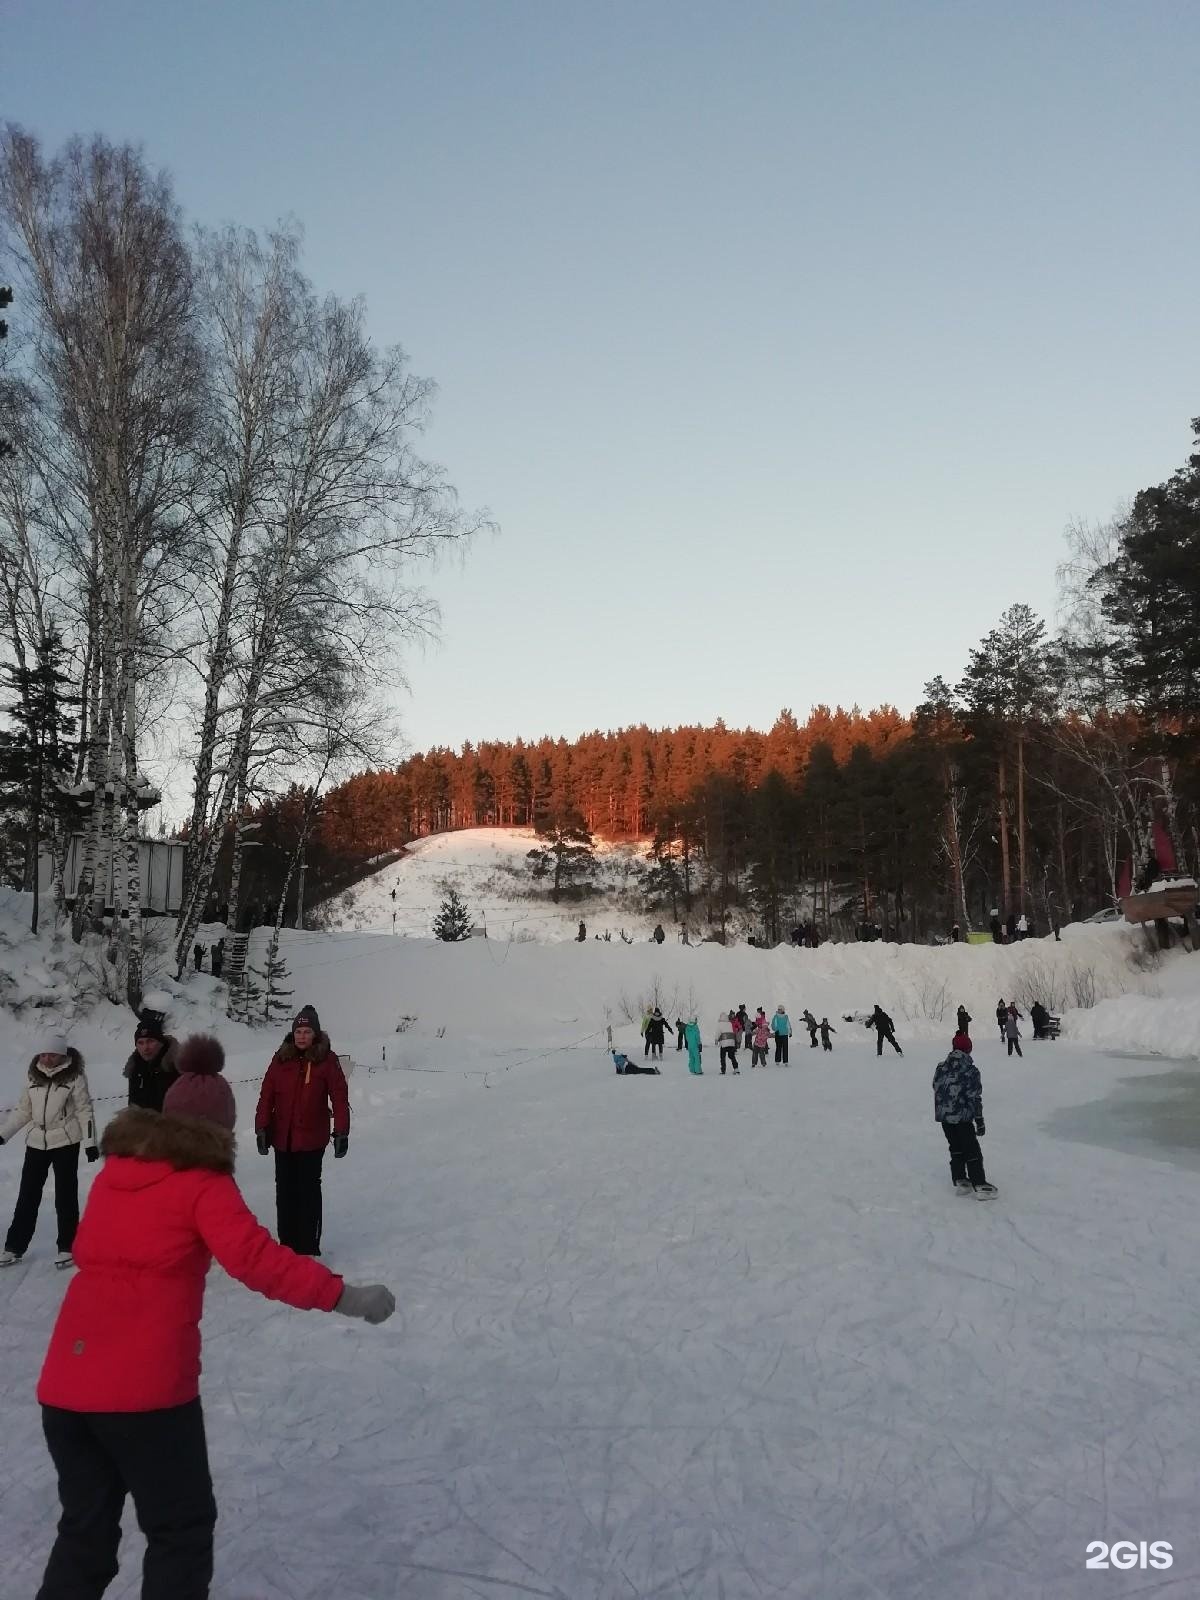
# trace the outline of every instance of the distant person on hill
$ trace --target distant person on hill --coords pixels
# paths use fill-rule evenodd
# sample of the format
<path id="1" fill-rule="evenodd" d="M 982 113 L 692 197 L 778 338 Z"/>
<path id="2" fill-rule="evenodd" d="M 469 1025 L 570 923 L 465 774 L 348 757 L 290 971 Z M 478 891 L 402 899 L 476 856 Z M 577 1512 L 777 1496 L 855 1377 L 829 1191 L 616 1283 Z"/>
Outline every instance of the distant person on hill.
<path id="1" fill-rule="evenodd" d="M 867 1023 L 867 1027 L 873 1027 L 877 1034 L 877 1056 L 881 1056 L 885 1040 L 891 1044 L 895 1052 L 902 1055 L 903 1053 L 896 1039 L 894 1031 L 894 1024 L 890 1016 L 876 1003 L 871 1017 Z"/>
<path id="2" fill-rule="evenodd" d="M 128 1105 L 161 1112 L 165 1094 L 178 1076 L 178 1044 L 175 1038 L 164 1035 L 162 1023 L 154 1016 L 143 1016 L 135 1028 L 133 1051 L 124 1065 L 123 1074 L 129 1084 Z"/>
<path id="3" fill-rule="evenodd" d="M 578 931 L 576 937 L 576 942 L 585 942 L 587 938 L 586 923 L 581 919 L 578 926 Z"/>
<path id="4" fill-rule="evenodd" d="M 826 1016 L 820 1023 L 820 1032 L 823 1051 L 832 1052 L 833 1047 L 829 1036 L 837 1031 L 829 1022 Z"/>
<path id="5" fill-rule="evenodd" d="M 664 929 L 660 923 L 655 926 L 652 937 L 654 942 L 660 945 L 664 943 L 665 937 Z"/>
<path id="6" fill-rule="evenodd" d="M 969 1033 L 969 1026 L 972 1019 L 964 1005 L 960 1004 L 957 1008 L 957 1028 L 959 1033 L 965 1034 Z"/>
<path id="7" fill-rule="evenodd" d="M 688 1055 L 688 1064 L 689 1072 L 694 1075 L 702 1075 L 702 1039 L 697 1017 L 692 1015 L 682 1030 L 685 1036 Z"/>
<path id="8" fill-rule="evenodd" d="M 332 1130 L 335 1159 L 347 1155 L 350 1115 L 346 1080 L 338 1058 L 321 1028 L 316 1008 L 306 1004 L 296 1016 L 293 1026 L 267 1068 L 254 1118 L 259 1153 L 275 1152 L 278 1241 L 301 1255 L 319 1256 L 323 1219 L 321 1168 Z"/>
<path id="9" fill-rule="evenodd" d="M 971 1056 L 972 1044 L 970 1037 L 959 1032 L 953 1039 L 951 1052 L 937 1067 L 932 1081 L 935 1119 L 942 1127 L 950 1152 L 950 1164 L 953 1186 L 957 1194 L 974 1194 L 981 1200 L 991 1199 L 997 1192 L 996 1187 L 986 1181 L 979 1139 L 985 1134 L 980 1073 Z"/>
<path id="10" fill-rule="evenodd" d="M 678 1053 L 683 1050 L 685 1046 L 685 1020 L 678 1016 L 675 1027 L 676 1041 L 676 1049 Z"/>
<path id="11" fill-rule="evenodd" d="M 817 1035 L 818 1025 L 816 1018 L 806 1007 L 802 1014 L 802 1020 L 809 1031 L 810 1039 L 810 1048 L 816 1049 L 818 1045 Z"/>
<path id="12" fill-rule="evenodd" d="M 752 1067 L 765 1066 L 767 1062 L 767 1049 L 772 1031 L 764 1010 L 760 1005 L 751 1025 Z"/>
<path id="13" fill-rule="evenodd" d="M 722 1076 L 726 1074 L 727 1065 L 732 1068 L 733 1075 L 739 1075 L 738 1058 L 738 1045 L 739 1035 L 735 1027 L 735 1013 L 730 1012 L 719 1015 L 715 1038 L 715 1042 L 720 1054 L 720 1071 Z"/>
<path id="14" fill-rule="evenodd" d="M 665 1040 L 665 1033 L 673 1030 L 658 1007 L 655 1007 L 648 1021 L 646 1032 L 646 1037 L 652 1058 L 661 1059 Z"/>
<path id="15" fill-rule="evenodd" d="M 775 1043 L 775 1052 L 774 1059 L 776 1064 L 788 1064 L 789 1039 L 792 1033 L 792 1024 L 784 1006 L 780 1002 L 771 1020 L 771 1030 Z"/>

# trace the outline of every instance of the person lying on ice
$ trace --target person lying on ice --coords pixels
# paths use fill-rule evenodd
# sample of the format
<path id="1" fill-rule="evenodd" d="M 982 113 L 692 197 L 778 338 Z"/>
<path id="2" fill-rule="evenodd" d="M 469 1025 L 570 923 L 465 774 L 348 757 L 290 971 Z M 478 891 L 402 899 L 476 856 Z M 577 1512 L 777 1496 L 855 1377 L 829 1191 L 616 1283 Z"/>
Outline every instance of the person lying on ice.
<path id="1" fill-rule="evenodd" d="M 989 1199 L 997 1193 L 996 1187 L 986 1181 L 979 1140 L 985 1133 L 980 1072 L 971 1055 L 972 1042 L 968 1034 L 956 1033 L 950 1053 L 937 1067 L 932 1081 L 935 1121 L 941 1124 L 950 1152 L 951 1178 L 957 1194 L 974 1193 L 978 1199 Z"/>

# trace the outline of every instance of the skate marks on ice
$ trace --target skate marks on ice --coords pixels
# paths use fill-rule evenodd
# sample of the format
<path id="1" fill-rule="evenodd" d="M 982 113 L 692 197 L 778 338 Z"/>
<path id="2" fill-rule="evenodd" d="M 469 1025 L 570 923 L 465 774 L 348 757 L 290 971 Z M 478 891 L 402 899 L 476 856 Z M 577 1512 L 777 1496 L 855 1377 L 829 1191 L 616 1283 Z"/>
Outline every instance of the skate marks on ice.
<path id="1" fill-rule="evenodd" d="M 738 1084 L 665 1077 L 635 1101 L 611 1075 L 541 1074 L 498 1095 L 468 1091 L 407 1103 L 403 1120 L 363 1121 L 329 1198 L 328 1259 L 353 1278 L 393 1281 L 404 1317 L 377 1330 L 268 1306 L 214 1272 L 206 1321 L 204 1392 L 220 1510 L 216 1598 L 230 1600 L 461 1600 L 475 1596 L 643 1600 L 923 1600 L 939 1592 L 975 1600 L 1081 1600 L 1104 1591 L 1082 1565 L 1089 1538 L 1166 1538 L 1185 1548 L 1200 1487 L 1195 1451 L 1193 1262 L 1200 1251 L 1189 1173 L 1018 1129 L 1024 1080 L 996 1081 L 985 1148 L 1004 1192 L 1003 1210 L 955 1200 L 924 1080 L 878 1115 L 886 1077 L 871 1061 L 853 1075 L 770 1074 Z M 10 1422 L 2 1473 L 7 1528 L 4 1593 L 34 1592 L 54 1490 L 30 1395 L 61 1280 L 48 1269 L 17 1335 L 0 1328 Z M 1121 1594 L 1188 1593 L 1182 1554 L 1173 1573 L 1127 1575 Z M 132 1533 L 114 1596 L 136 1596 L 140 1539 Z M 256 1204 L 269 1215 L 269 1165 L 242 1162 Z"/>

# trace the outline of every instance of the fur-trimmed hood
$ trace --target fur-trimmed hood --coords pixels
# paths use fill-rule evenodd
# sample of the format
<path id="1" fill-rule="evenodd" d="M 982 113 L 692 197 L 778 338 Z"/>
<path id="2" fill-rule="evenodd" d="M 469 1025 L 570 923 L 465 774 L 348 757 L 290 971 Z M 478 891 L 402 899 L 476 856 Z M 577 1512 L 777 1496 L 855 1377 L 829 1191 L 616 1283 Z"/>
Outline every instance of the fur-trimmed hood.
<path id="1" fill-rule="evenodd" d="M 146 1109 L 131 1107 L 119 1113 L 106 1127 L 99 1146 L 103 1155 L 125 1157 L 148 1162 L 165 1162 L 178 1171 L 200 1169 L 232 1176 L 235 1165 L 235 1141 L 232 1133 L 205 1119 L 183 1116 L 165 1115 Z"/>
<path id="2" fill-rule="evenodd" d="M 67 1064 L 52 1072 L 46 1072 L 39 1065 L 39 1057 L 35 1056 L 30 1063 L 28 1071 L 29 1084 L 42 1089 L 50 1084 L 64 1084 L 78 1078 L 84 1072 L 84 1061 L 80 1053 L 72 1047 L 67 1050 Z"/>
<path id="3" fill-rule="evenodd" d="M 323 1031 L 317 1034 L 311 1046 L 305 1051 L 300 1051 L 295 1043 L 293 1034 L 289 1030 L 274 1059 L 281 1062 L 289 1062 L 295 1060 L 306 1060 L 316 1064 L 325 1059 L 331 1052 L 331 1044 L 328 1034 Z"/>

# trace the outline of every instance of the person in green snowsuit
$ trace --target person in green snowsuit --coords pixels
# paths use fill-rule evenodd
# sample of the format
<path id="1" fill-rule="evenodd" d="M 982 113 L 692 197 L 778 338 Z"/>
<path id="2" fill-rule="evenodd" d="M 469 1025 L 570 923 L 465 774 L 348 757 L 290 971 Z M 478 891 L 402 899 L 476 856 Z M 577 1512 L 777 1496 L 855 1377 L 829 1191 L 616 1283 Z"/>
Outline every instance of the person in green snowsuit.
<path id="1" fill-rule="evenodd" d="M 688 1063 L 689 1071 L 695 1075 L 702 1075 L 701 1055 L 702 1051 L 702 1040 L 697 1018 L 693 1015 L 684 1026 L 683 1031 L 688 1053 Z"/>

